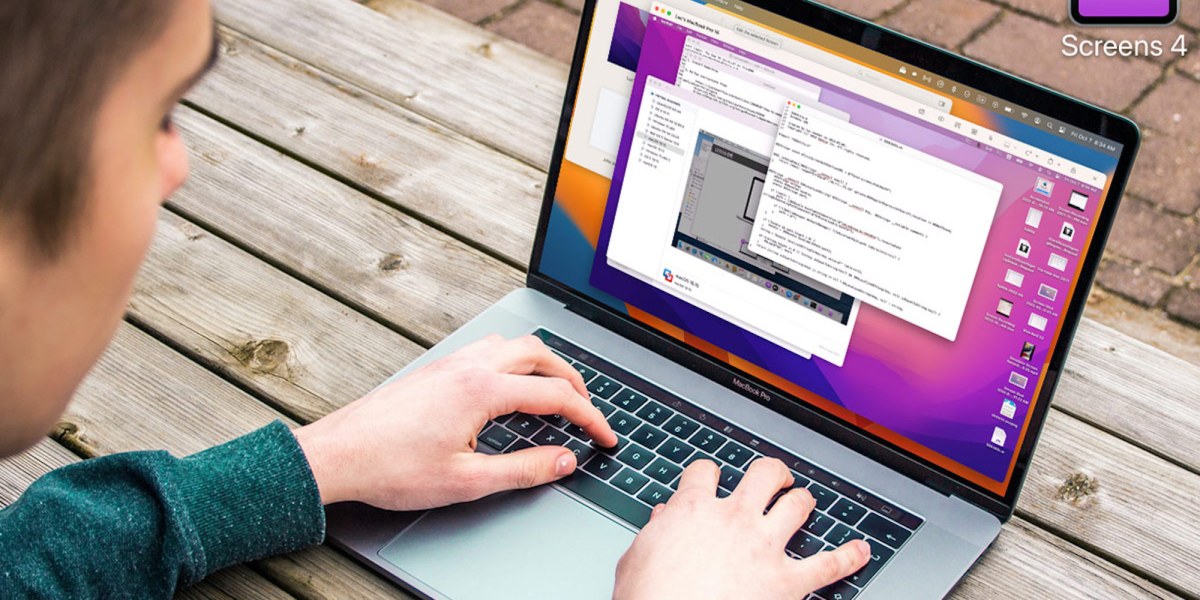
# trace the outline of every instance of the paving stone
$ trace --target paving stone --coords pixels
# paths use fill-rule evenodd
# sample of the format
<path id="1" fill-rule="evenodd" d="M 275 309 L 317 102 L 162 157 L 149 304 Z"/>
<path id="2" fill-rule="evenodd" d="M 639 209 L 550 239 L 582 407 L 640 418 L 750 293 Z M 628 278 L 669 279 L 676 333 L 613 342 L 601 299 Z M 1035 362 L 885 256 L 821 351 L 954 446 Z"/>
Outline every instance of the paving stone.
<path id="1" fill-rule="evenodd" d="M 1200 80 L 1200 45 L 1192 45 L 1188 54 L 1176 64 L 1176 69 L 1180 72 L 1196 80 Z M 1200 7 L 1200 2 L 1196 4 Z"/>
<path id="2" fill-rule="evenodd" d="M 1200 327 L 1200 290 L 1184 288 L 1179 288 L 1172 293 L 1166 307 L 1168 314 L 1195 327 Z"/>
<path id="3" fill-rule="evenodd" d="M 965 51 L 970 55 L 1002 68 L 1103 106 L 1122 110 L 1135 100 L 1160 75 L 1160 67 L 1145 60 L 1114 57 L 1099 57 L 1087 58 L 1063 56 L 1061 40 L 1064 29 L 1022 15 L 1005 14 L 1000 23 L 966 46 Z"/>
<path id="4" fill-rule="evenodd" d="M 489 30 L 520 43 L 562 62 L 569 62 L 572 57 L 580 20 L 580 16 L 561 7 L 534 0 L 523 5 L 503 18 L 486 26 Z"/>
<path id="5" fill-rule="evenodd" d="M 1200 247 L 1200 228 L 1186 218 L 1155 210 L 1147 204 L 1132 197 L 1127 197 L 1122 201 L 1108 246 L 1109 251 L 1144 265 L 1152 267 L 1173 276 L 1189 264 Z"/>
<path id="6" fill-rule="evenodd" d="M 476 23 L 514 4 L 518 0 L 418 0 L 424 4 L 428 5 L 470 22 Z M 362 3 L 379 12 L 400 16 L 403 7 L 391 0 L 367 0 Z"/>
<path id="7" fill-rule="evenodd" d="M 1126 297 L 1143 306 L 1156 306 L 1173 287 L 1172 283 L 1163 276 L 1141 267 L 1127 265 L 1114 261 L 1106 261 L 1099 272 L 1098 281 L 1101 287 Z"/>
<path id="8" fill-rule="evenodd" d="M 1200 3 L 1195 0 L 1182 0 L 1181 2 L 1179 22 L 1186 24 L 1194 28 L 1200 28 Z"/>
<path id="9" fill-rule="evenodd" d="M 874 20 L 890 10 L 901 4 L 902 0 L 823 0 L 824 4 L 869 20 Z"/>
<path id="10" fill-rule="evenodd" d="M 940 46 L 953 48 L 958 46 L 972 33 L 990 21 L 1000 10 L 997 6 L 977 0 L 915 0 L 888 19 L 888 25 L 903 32 Z"/>
<path id="11" fill-rule="evenodd" d="M 584 5 L 584 0 L 560 0 L 561 5 L 578 12 L 582 10 Z"/>
<path id="12" fill-rule="evenodd" d="M 1134 118 L 1140 123 L 1168 133 L 1187 133 L 1200 136 L 1200 111 L 1196 110 L 1197 102 L 1200 97 L 1200 83 L 1175 75 L 1168 78 L 1145 98 L 1133 111 Z"/>
<path id="13" fill-rule="evenodd" d="M 1006 5 L 1055 21 L 1064 21 L 1069 19 L 1067 0 L 1001 0 L 1000 3 Z"/>
<path id="14" fill-rule="evenodd" d="M 1200 140 L 1183 135 L 1171 135 L 1152 130 L 1145 130 L 1143 144 L 1138 156 L 1128 188 L 1131 193 L 1151 201 L 1170 211 L 1181 214 L 1194 214 L 1200 207 L 1200 163 L 1197 159 L 1200 154 Z"/>

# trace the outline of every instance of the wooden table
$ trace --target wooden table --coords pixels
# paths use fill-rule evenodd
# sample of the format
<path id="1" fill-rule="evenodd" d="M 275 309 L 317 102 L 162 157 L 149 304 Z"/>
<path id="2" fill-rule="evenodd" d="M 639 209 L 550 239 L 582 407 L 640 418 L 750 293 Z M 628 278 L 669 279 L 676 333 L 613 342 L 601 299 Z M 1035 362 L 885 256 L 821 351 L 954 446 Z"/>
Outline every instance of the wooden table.
<path id="1" fill-rule="evenodd" d="M 19 457 L 0 462 L 0 502 L 11 502 L 37 475 L 85 456 L 164 447 L 180 456 L 225 441 L 279 418 L 293 424 L 312 420 L 358 397 L 523 281 L 566 76 L 565 66 L 410 0 L 374 1 L 375 11 L 350 0 L 217 0 L 218 19 L 225 46 L 220 66 L 179 110 L 178 121 L 192 149 L 192 179 L 161 213 L 159 232 L 121 330 L 52 437 Z M 1016 514 L 993 547 L 953 594 L 958 598 L 1125 597 L 1200 597 L 1200 528 L 1195 501 L 1200 492 L 1200 369 L 1091 321 L 1084 320 Z M 407 596 L 327 546 L 227 570 L 181 596 L 213 598 L 382 598 Z"/>

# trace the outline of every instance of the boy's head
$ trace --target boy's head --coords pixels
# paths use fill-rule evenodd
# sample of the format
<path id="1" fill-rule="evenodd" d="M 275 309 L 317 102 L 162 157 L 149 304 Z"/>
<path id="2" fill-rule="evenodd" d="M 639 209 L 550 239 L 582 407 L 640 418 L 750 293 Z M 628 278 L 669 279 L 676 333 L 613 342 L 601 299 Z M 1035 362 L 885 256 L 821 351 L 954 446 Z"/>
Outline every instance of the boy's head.
<path id="1" fill-rule="evenodd" d="M 186 152 L 169 116 L 173 107 L 215 57 L 213 23 L 208 0 L 6 0 L 0 8 L 0 415 L 0 457 L 23 449 L 48 432 L 81 380 L 103 351 L 119 324 L 138 268 L 148 249 L 161 201 L 181 185 L 187 174 Z"/>

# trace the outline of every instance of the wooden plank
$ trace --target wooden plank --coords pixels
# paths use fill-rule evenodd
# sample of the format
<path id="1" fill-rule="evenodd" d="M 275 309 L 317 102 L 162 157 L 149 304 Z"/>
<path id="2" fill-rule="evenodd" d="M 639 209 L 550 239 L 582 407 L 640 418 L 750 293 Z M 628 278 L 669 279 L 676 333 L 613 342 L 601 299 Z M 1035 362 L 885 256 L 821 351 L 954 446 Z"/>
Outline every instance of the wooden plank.
<path id="1" fill-rule="evenodd" d="M 1200 396 L 1200 366 L 1182 360 L 1092 320 L 1083 319 L 1064 372 L 1064 381 L 1056 394 L 1053 405 L 1078 417 L 1186 466 L 1195 472 L 1200 472 L 1200 404 L 1195 399 Z"/>
<path id="2" fill-rule="evenodd" d="M 78 462 L 79 458 L 54 441 L 47 438 L 32 448 L 16 456 L 0 459 L 0 508 L 10 505 L 38 478 L 54 469 Z M 191 600 L 202 599 L 288 600 L 293 597 L 244 566 L 234 566 L 214 574 L 199 584 L 180 591 L 176 598 Z"/>
<path id="3" fill-rule="evenodd" d="M 189 102 L 292 153 L 355 182 L 397 206 L 420 216 L 462 239 L 483 241 L 493 251 L 514 262 L 526 262 L 531 252 L 529 232 L 535 228 L 544 186 L 544 173 L 462 136 L 419 115 L 226 28 L 221 28 L 224 53 L 214 72 L 187 98 Z"/>
<path id="4" fill-rule="evenodd" d="M 194 160 L 191 180 L 170 202 L 190 219 L 222 232 L 319 285 L 334 290 L 356 306 L 395 324 L 418 341 L 430 345 L 523 283 L 523 274 L 512 268 L 296 162 L 189 109 L 179 109 L 177 122 L 191 144 Z"/>
<path id="5" fill-rule="evenodd" d="M 1177 589 L 1200 591 L 1200 570 L 1195 568 L 1194 558 L 1200 551 L 1200 524 L 1190 510 L 1200 493 L 1200 477 L 1186 470 L 1124 442 L 1064 413 L 1052 411 L 1046 425 L 1046 436 L 1038 448 L 1018 506 L 1019 515 L 1082 541 L 1098 552 L 1117 557 Z"/>
<path id="6" fill-rule="evenodd" d="M 219 0 L 214 3 L 219 22 L 378 95 L 538 167 L 548 164 L 565 86 L 566 67 L 523 46 L 484 31 L 437 10 L 411 0 L 403 4 L 403 12 L 394 20 L 349 0 Z"/>
<path id="7" fill-rule="evenodd" d="M 170 212 L 163 211 L 151 253 L 136 283 L 128 312 L 135 320 L 216 369 L 238 379 L 241 384 L 266 396 L 288 398 L 285 412 L 307 422 L 313 420 L 361 396 L 420 354 L 424 348 L 273 268 Z M 342 361 L 327 359 L 331 355 L 348 358 L 357 366 L 352 372 L 342 368 Z"/>
<path id="8" fill-rule="evenodd" d="M 1141 578 L 1135 576 L 1090 553 L 1019 518 L 1014 518 L 1006 525 L 995 543 L 948 597 L 955 599 L 978 598 L 996 599 L 1065 598 L 1176 598 L 1179 597 Z"/>
<path id="9" fill-rule="evenodd" d="M 245 434 L 277 418 L 293 424 L 250 396 L 129 325 L 123 325 L 107 352 L 83 385 L 65 416 L 59 439 L 95 455 L 142 449 L 165 449 L 177 455 L 187 455 Z M 410 598 L 368 571 L 328 547 L 310 548 L 301 558 L 275 557 L 253 563 L 253 567 L 285 590 L 303 598 Z M 307 566 L 303 572 L 296 570 L 297 561 Z"/>

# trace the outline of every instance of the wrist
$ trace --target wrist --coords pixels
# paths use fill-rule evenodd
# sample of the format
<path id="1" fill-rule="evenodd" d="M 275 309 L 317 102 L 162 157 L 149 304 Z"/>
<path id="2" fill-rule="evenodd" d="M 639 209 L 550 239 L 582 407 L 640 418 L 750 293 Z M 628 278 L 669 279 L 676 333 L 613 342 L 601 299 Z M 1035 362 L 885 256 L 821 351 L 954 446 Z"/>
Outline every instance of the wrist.
<path id="1" fill-rule="evenodd" d="M 352 499 L 347 497 L 337 477 L 339 471 L 335 466 L 336 461 L 332 451 L 321 432 L 314 429 L 315 423 L 292 430 L 297 442 L 305 456 L 317 487 L 323 506 Z"/>

